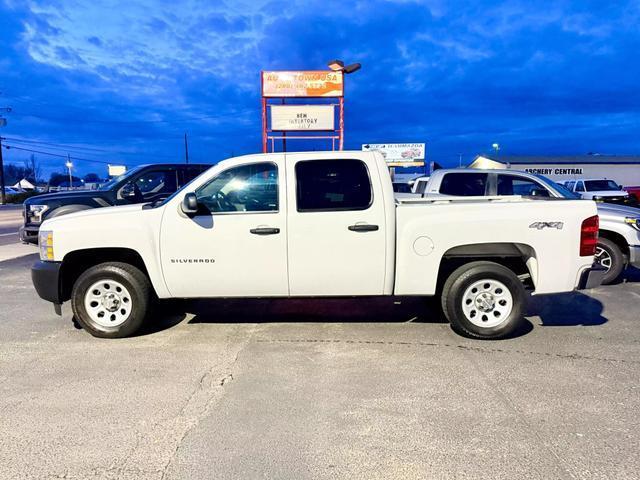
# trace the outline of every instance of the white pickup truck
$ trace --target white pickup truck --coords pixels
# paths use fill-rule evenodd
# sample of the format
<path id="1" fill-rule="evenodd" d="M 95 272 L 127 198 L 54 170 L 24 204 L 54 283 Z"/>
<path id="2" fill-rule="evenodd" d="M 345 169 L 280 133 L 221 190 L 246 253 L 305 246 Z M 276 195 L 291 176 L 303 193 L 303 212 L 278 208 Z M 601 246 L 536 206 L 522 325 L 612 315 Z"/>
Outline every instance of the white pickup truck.
<path id="1" fill-rule="evenodd" d="M 565 292 L 599 285 L 603 272 L 592 267 L 599 223 L 593 202 L 513 197 L 395 201 L 392 183 L 383 158 L 379 153 L 342 151 L 251 155 L 224 160 L 160 203 L 94 209 L 44 221 L 39 232 L 40 261 L 32 267 L 32 280 L 40 297 L 53 303 L 60 314 L 62 302 L 70 299 L 75 318 L 88 332 L 99 337 L 123 337 L 133 334 L 142 325 L 153 299 L 219 297 L 441 296 L 442 310 L 456 331 L 475 338 L 498 338 L 509 334 L 521 323 L 525 308 L 525 286 L 531 287 L 536 294 Z"/>

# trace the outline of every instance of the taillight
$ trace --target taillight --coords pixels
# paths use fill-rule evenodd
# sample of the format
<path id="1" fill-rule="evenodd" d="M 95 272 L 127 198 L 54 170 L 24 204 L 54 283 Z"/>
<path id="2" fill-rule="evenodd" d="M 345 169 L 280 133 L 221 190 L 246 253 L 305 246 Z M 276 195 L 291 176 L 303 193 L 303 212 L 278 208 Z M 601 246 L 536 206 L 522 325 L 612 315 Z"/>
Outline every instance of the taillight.
<path id="1" fill-rule="evenodd" d="M 591 256 L 595 255 L 596 247 L 598 238 L 599 222 L 599 218 L 597 215 L 588 218 L 583 221 L 581 226 L 580 247 L 580 256 Z"/>

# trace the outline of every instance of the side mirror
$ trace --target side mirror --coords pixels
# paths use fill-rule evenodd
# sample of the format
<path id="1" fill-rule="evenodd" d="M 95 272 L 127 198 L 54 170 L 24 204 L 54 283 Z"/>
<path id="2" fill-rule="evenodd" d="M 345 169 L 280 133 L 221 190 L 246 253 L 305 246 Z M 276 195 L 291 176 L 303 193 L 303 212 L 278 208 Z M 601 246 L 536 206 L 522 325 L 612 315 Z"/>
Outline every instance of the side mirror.
<path id="1" fill-rule="evenodd" d="M 530 193 L 530 196 L 543 197 L 548 197 L 550 196 L 548 191 L 545 189 L 539 188 L 541 189 L 532 189 Z"/>
<path id="2" fill-rule="evenodd" d="M 136 196 L 135 188 L 135 185 L 132 183 L 127 183 L 121 188 L 120 193 L 123 199 L 124 198 L 130 199 Z"/>
<path id="3" fill-rule="evenodd" d="M 184 213 L 188 215 L 197 213 L 198 209 L 198 202 L 195 193 L 186 193 L 183 200 L 181 205 L 181 209 Z"/>

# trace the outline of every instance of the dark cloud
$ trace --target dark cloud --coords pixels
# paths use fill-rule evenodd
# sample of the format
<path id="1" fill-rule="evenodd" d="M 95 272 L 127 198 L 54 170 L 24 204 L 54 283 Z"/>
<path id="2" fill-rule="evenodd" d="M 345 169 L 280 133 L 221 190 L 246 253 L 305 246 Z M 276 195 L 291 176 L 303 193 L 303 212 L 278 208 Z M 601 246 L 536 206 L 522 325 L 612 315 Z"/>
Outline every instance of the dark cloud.
<path id="1" fill-rule="evenodd" d="M 182 134 L 189 132 L 191 157 L 203 161 L 216 161 L 228 155 L 254 152 L 260 149 L 259 71 L 263 69 L 321 69 L 331 57 L 363 62 L 362 70 L 347 78 L 346 147 L 359 149 L 361 142 L 426 141 L 431 159 L 457 164 L 459 152 L 468 160 L 497 140 L 508 153 L 639 153 L 640 93 L 638 89 L 640 36 L 637 26 L 640 15 L 636 2 L 573 1 L 540 5 L 535 2 L 382 1 L 362 2 L 326 1 L 213 4 L 206 8 L 172 8 L 173 2 L 120 12 L 106 12 L 90 6 L 81 11 L 62 0 L 51 10 L 0 7 L 0 16 L 14 20 L 0 30 L 0 41 L 3 46 L 0 104 L 9 103 L 15 109 L 2 135 L 114 150 L 112 154 L 87 153 L 85 157 L 133 164 L 168 158 L 182 159 Z M 20 154 L 9 150 L 7 159 L 20 161 Z M 53 157 L 46 162 L 54 169 L 61 161 Z M 102 167 L 76 162 L 87 171 Z"/>

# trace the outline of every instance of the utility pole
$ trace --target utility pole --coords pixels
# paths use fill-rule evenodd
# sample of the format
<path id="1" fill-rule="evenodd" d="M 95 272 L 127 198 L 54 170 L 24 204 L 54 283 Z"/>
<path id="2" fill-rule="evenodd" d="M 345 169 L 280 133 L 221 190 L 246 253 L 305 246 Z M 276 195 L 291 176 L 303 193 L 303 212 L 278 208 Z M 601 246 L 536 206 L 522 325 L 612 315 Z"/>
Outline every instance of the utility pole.
<path id="1" fill-rule="evenodd" d="M 2 141 L 3 139 L 0 135 L 0 204 L 4 205 L 6 201 L 5 190 L 4 167 L 3 160 Z M 0 127 L 6 126 L 7 122 L 6 118 L 5 118 L 0 115 Z M 4 107 L 0 108 L 0 112 L 11 112 L 11 107 Z"/>
<path id="2" fill-rule="evenodd" d="M 189 165 L 189 161 L 188 146 L 187 133 L 184 134 L 185 153 L 185 163 Z"/>
<path id="3" fill-rule="evenodd" d="M 0 136 L 0 205 L 4 205 L 6 200 L 5 195 L 5 185 L 4 172 L 2 144 L 3 137 Z"/>

